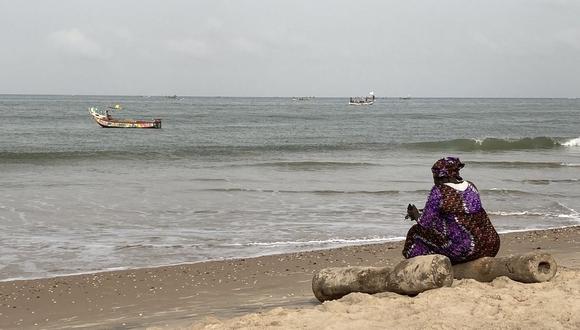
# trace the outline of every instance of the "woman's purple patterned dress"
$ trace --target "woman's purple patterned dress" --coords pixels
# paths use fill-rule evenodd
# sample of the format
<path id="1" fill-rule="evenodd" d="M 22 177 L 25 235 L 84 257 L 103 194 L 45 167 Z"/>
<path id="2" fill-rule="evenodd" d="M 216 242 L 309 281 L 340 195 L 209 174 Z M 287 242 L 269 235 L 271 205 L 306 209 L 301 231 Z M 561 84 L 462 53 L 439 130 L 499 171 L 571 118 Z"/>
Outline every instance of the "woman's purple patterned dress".
<path id="1" fill-rule="evenodd" d="M 499 236 L 490 221 L 483 207 L 476 187 L 468 181 L 468 187 L 463 191 L 457 190 L 445 184 L 436 185 L 432 188 L 424 209 L 416 224 L 412 226 L 408 233 L 403 251 L 404 258 L 409 258 L 421 255 L 436 254 L 441 254 L 449 257 L 453 264 L 470 261 L 482 257 L 492 257 L 497 254 L 500 244 Z"/>

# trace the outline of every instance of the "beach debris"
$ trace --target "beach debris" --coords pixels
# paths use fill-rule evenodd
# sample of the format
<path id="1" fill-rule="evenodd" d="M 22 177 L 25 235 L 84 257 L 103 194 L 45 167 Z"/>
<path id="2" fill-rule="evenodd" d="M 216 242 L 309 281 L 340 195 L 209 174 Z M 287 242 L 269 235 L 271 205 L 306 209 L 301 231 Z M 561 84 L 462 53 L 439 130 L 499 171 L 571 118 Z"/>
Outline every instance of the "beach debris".
<path id="1" fill-rule="evenodd" d="M 365 267 L 360 266 L 356 267 L 335 267 L 325 268 L 315 273 L 312 282 L 312 287 L 315 297 L 322 302 L 328 300 L 338 299 L 352 292 L 359 292 L 372 294 L 387 291 L 387 278 L 392 269 L 388 267 Z"/>
<path id="2" fill-rule="evenodd" d="M 453 280 L 453 269 L 450 261 L 447 257 L 440 255 L 426 255 L 403 260 L 394 267 L 334 267 L 322 269 L 315 274 L 312 281 L 312 289 L 315 296 L 321 302 L 338 299 L 352 292 L 359 292 L 372 294 L 387 291 L 410 295 L 415 295 L 424 291 L 451 285 Z"/>
<path id="3" fill-rule="evenodd" d="M 454 276 L 451 262 L 449 258 L 445 256 L 436 254 L 434 255 L 420 256 L 404 260 L 397 264 L 389 274 L 387 282 L 387 291 L 407 295 L 415 295 L 428 290 L 452 285 Z"/>
<path id="4" fill-rule="evenodd" d="M 527 254 L 515 255 L 504 257 L 484 257 L 470 262 L 459 264 L 453 266 L 453 271 L 455 279 L 474 279 L 481 282 L 490 282 L 500 276 L 506 276 L 515 281 L 526 283 L 536 283 L 549 281 L 554 277 L 557 271 L 557 264 L 554 258 L 550 254 L 542 252 L 532 252 Z"/>

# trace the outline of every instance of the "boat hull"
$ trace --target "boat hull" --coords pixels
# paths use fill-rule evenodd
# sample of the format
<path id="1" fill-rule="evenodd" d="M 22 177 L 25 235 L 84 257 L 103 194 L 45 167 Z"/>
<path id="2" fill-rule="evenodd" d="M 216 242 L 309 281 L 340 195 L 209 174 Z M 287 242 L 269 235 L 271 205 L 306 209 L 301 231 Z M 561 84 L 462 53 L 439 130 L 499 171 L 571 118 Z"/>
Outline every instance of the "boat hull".
<path id="1" fill-rule="evenodd" d="M 374 101 L 370 101 L 372 102 L 349 102 L 349 105 L 355 105 L 360 106 L 369 105 L 373 105 L 374 103 Z"/>
<path id="2" fill-rule="evenodd" d="M 161 129 L 161 119 L 147 120 L 138 120 L 118 119 L 114 119 L 97 113 L 91 110 L 90 113 L 93 118 L 101 127 L 106 128 L 138 128 Z"/>
<path id="3" fill-rule="evenodd" d="M 147 121 L 141 121 L 133 120 L 129 121 L 125 120 L 126 121 L 120 120 L 104 120 L 95 118 L 95 120 L 101 127 L 106 128 L 142 128 L 161 129 L 161 120 Z"/>

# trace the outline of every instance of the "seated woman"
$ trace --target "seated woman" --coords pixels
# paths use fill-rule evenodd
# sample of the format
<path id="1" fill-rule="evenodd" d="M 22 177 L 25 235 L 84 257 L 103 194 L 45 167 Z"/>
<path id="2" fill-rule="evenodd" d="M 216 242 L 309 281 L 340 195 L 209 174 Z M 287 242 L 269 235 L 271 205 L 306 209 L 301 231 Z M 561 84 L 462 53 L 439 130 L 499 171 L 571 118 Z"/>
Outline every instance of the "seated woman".
<path id="1" fill-rule="evenodd" d="M 459 170 L 465 166 L 457 157 L 447 157 L 437 161 L 432 168 L 434 184 L 422 213 L 413 205 L 409 204 L 406 217 L 418 221 L 408 232 L 403 251 L 404 258 L 410 258 L 421 255 L 440 254 L 448 256 L 453 264 L 465 262 L 484 257 L 494 257 L 498 252 L 500 245 L 500 238 L 482 206 L 478 190 L 471 182 L 464 181 L 459 174 Z"/>

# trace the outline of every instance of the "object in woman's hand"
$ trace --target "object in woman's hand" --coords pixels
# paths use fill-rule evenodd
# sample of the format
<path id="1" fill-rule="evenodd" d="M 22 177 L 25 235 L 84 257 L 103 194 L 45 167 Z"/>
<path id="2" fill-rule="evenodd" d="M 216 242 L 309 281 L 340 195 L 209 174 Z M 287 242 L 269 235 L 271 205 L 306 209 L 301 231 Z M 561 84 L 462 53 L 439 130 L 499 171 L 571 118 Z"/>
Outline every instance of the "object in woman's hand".
<path id="1" fill-rule="evenodd" d="M 410 219 L 415 221 L 419 219 L 420 214 L 418 210 L 415 205 L 411 204 L 408 204 L 407 210 L 407 214 L 405 217 L 405 219 Z"/>

